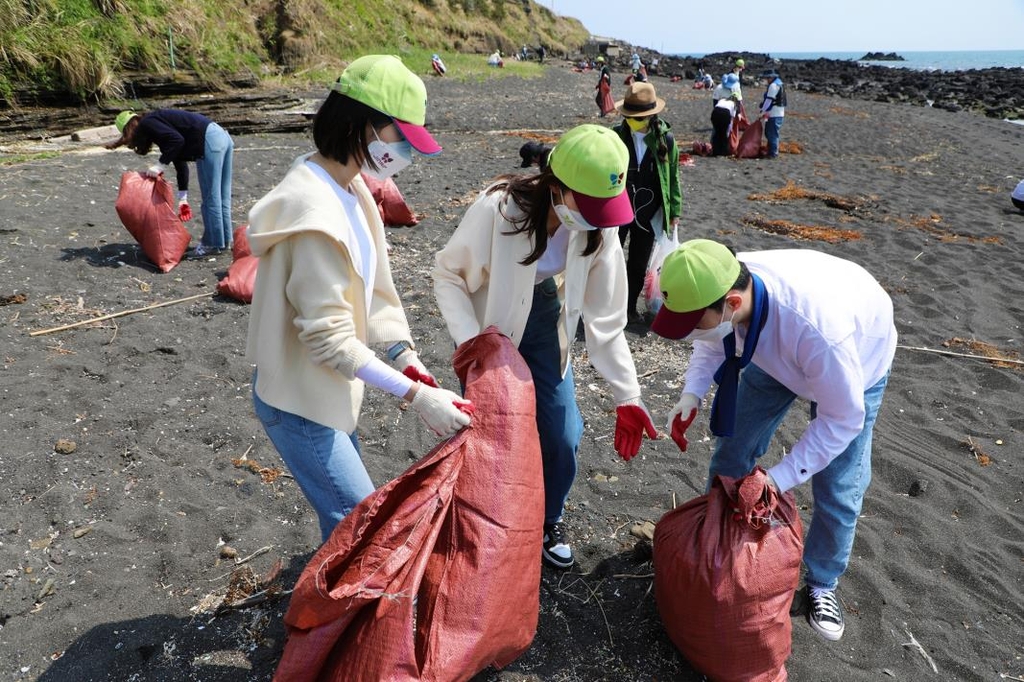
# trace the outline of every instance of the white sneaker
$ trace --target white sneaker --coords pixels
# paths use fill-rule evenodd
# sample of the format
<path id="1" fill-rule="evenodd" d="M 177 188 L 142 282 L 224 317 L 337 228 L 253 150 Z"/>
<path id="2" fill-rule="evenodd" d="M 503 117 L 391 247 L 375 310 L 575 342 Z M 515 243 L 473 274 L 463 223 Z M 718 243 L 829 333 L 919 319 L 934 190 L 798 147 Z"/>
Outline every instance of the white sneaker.
<path id="1" fill-rule="evenodd" d="M 560 521 L 553 524 L 545 524 L 544 529 L 542 552 L 543 559 L 554 567 L 561 569 L 569 568 L 575 563 L 571 548 L 564 538 L 564 531 Z"/>
<path id="2" fill-rule="evenodd" d="M 808 620 L 811 627 L 822 637 L 831 641 L 837 641 L 842 637 L 845 627 L 842 609 L 835 591 L 815 588 L 808 586 L 807 591 L 809 605 Z"/>

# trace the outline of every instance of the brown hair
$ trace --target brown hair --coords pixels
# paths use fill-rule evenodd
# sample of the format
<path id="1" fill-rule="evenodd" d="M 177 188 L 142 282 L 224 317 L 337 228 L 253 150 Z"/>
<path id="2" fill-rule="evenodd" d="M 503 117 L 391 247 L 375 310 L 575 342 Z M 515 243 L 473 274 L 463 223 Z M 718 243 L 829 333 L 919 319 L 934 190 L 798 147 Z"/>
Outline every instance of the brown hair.
<path id="1" fill-rule="evenodd" d="M 488 194 L 503 192 L 521 209 L 524 215 L 517 217 L 509 216 L 502 208 L 501 215 L 515 226 L 509 234 L 527 233 L 533 242 L 533 250 L 519 264 L 528 265 L 538 260 L 546 250 L 548 237 L 547 224 L 551 204 L 550 191 L 553 186 L 560 186 L 565 191 L 569 191 L 554 174 L 548 166 L 539 173 L 530 175 L 505 174 L 497 177 L 494 184 L 487 190 Z M 602 236 L 597 229 L 587 232 L 587 243 L 581 255 L 587 256 L 595 253 L 602 243 Z"/>

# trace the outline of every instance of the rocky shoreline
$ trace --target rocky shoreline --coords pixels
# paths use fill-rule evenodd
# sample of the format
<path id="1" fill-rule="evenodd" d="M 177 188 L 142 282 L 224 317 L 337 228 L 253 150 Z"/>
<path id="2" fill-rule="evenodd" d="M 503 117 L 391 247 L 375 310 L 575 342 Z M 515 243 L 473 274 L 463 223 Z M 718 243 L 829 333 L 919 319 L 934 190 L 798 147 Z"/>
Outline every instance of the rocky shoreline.
<path id="1" fill-rule="evenodd" d="M 820 58 L 812 60 L 778 59 L 762 53 L 737 52 L 706 55 L 700 58 L 659 56 L 659 74 L 693 80 L 700 67 L 714 76 L 716 81 L 731 68 L 736 57 L 746 61 L 743 83 L 753 86 L 759 73 L 768 68 L 778 71 L 790 89 L 851 99 L 929 106 L 953 112 L 967 111 L 998 119 L 1024 120 L 1024 68 L 992 68 L 962 71 L 922 71 L 888 66 L 863 64 L 857 61 Z M 627 70 L 629 51 L 625 50 L 618 66 Z"/>

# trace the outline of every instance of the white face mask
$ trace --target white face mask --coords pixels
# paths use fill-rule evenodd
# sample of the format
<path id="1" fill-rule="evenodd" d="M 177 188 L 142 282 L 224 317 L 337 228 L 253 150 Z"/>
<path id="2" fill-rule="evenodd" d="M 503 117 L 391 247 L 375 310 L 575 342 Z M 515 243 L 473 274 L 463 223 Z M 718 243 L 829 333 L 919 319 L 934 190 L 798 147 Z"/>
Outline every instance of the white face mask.
<path id="1" fill-rule="evenodd" d="M 405 140 L 388 143 L 381 141 L 373 129 L 375 140 L 369 143 L 367 150 L 367 154 L 379 168 L 373 169 L 365 159 L 360 170 L 378 180 L 384 180 L 391 177 L 412 164 L 412 146 Z"/>
<path id="2" fill-rule="evenodd" d="M 562 225 L 568 230 L 581 231 L 587 231 L 600 229 L 588 223 L 579 212 L 571 210 L 563 203 L 559 204 L 555 204 L 553 194 L 551 200 L 553 208 Z M 561 198 L 564 203 L 564 193 Z"/>
<path id="3" fill-rule="evenodd" d="M 723 305 L 722 317 L 722 321 L 715 327 L 707 329 L 695 329 L 685 336 L 683 340 L 692 341 L 704 341 L 713 342 L 723 340 L 727 335 L 733 331 L 733 320 L 735 313 L 731 315 L 729 320 L 725 320 L 725 310 L 729 307 L 727 303 Z"/>

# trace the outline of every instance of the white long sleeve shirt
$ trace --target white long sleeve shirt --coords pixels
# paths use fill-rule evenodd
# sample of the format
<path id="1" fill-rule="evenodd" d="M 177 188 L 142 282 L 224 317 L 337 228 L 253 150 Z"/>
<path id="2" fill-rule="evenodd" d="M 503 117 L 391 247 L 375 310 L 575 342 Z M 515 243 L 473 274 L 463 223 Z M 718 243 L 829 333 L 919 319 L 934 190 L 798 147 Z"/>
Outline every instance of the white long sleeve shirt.
<path id="1" fill-rule="evenodd" d="M 863 393 L 886 375 L 892 363 L 897 339 L 891 299 L 874 278 L 858 264 L 816 251 L 795 249 L 741 253 L 736 257 L 764 282 L 768 294 L 769 314 L 751 361 L 798 396 L 817 403 L 817 415 L 790 452 L 768 471 L 783 492 L 790 489 L 822 470 L 851 443 L 863 428 L 865 416 Z M 683 392 L 703 396 L 711 386 L 714 374 L 725 358 L 722 343 L 697 341 L 686 373 Z M 747 329 L 736 327 L 738 353 Z"/>
<path id="2" fill-rule="evenodd" d="M 1024 201 L 1024 180 L 1021 180 L 1015 188 L 1011 194 L 1011 197 L 1016 199 L 1020 201 Z"/>
<path id="3" fill-rule="evenodd" d="M 762 102 L 761 111 L 762 114 L 766 113 L 770 117 L 785 117 L 785 107 L 776 103 L 783 86 L 781 80 L 776 78 L 769 84 Z"/>

